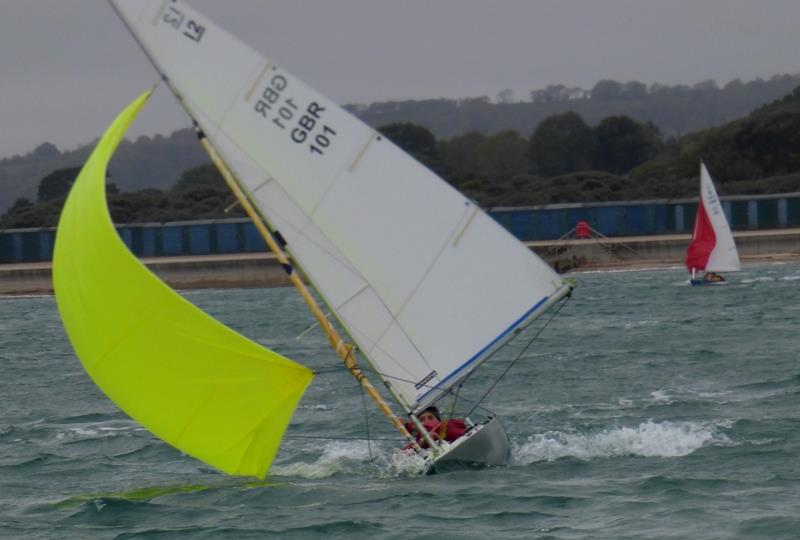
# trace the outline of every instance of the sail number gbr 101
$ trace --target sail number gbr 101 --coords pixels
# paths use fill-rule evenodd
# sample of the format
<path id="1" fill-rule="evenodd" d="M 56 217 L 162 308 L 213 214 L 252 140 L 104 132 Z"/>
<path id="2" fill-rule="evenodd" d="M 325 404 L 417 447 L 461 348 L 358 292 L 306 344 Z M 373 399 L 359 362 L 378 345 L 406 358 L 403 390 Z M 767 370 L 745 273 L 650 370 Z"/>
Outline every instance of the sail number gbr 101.
<path id="1" fill-rule="evenodd" d="M 323 155 L 336 136 L 336 131 L 322 121 L 326 109 L 314 100 L 302 109 L 293 98 L 286 95 L 286 91 L 289 85 L 287 78 L 280 74 L 274 74 L 269 80 L 254 105 L 254 111 L 263 118 L 269 120 L 280 129 L 288 132 L 291 140 L 297 144 L 307 144 L 310 152 L 314 154 Z"/>

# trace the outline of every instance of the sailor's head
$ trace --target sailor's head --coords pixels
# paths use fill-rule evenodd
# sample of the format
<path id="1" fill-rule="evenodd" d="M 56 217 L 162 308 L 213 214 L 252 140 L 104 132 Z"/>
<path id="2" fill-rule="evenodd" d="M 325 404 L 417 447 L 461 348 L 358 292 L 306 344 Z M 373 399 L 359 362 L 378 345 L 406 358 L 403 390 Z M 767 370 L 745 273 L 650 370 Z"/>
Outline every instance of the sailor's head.
<path id="1" fill-rule="evenodd" d="M 425 422 L 434 420 L 436 421 L 440 421 L 440 414 L 438 408 L 434 406 L 429 406 L 421 412 L 418 416 L 419 420 L 424 423 Z"/>

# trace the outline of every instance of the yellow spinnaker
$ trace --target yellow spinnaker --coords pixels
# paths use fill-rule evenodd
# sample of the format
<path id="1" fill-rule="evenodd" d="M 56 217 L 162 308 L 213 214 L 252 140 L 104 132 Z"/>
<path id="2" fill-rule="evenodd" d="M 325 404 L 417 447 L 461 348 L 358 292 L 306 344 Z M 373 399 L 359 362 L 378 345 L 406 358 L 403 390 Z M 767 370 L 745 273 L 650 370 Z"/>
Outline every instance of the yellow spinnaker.
<path id="1" fill-rule="evenodd" d="M 58 308 L 72 344 L 87 373 L 115 404 L 154 434 L 184 452 L 230 474 L 264 477 L 277 451 L 294 409 L 313 376 L 310 370 L 247 339 L 207 315 L 164 284 L 130 253 L 116 232 L 108 212 L 104 188 L 107 162 L 151 93 L 147 91 L 130 104 L 108 128 L 84 166 L 71 191 L 60 218 L 53 260 L 53 278 Z"/>

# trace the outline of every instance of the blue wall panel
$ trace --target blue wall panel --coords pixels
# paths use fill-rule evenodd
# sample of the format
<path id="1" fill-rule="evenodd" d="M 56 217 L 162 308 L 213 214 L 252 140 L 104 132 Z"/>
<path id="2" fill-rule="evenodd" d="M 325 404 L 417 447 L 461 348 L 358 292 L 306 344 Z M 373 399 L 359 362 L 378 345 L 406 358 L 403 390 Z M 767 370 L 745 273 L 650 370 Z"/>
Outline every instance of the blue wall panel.
<path id="1" fill-rule="evenodd" d="M 206 255 L 211 253 L 210 232 L 210 228 L 208 224 L 202 224 L 198 225 L 193 225 L 183 226 L 183 229 L 188 239 L 188 254 L 193 255 Z"/>
<path id="2" fill-rule="evenodd" d="M 216 227 L 216 235 L 217 253 L 235 253 L 241 251 L 241 247 L 239 243 L 239 237 L 240 237 L 238 229 L 239 223 L 219 223 Z"/>
<path id="3" fill-rule="evenodd" d="M 183 243 L 183 230 L 181 227 L 174 225 L 165 225 L 163 229 L 163 250 L 162 254 L 166 256 L 177 256 L 185 254 Z"/>
<path id="4" fill-rule="evenodd" d="M 660 202 L 636 204 L 587 205 L 571 207 L 545 207 L 498 210 L 489 212 L 495 220 L 523 241 L 558 239 L 574 229 L 579 221 L 587 221 L 592 228 L 607 236 L 646 235 L 691 232 L 694 223 L 696 202 Z M 172 256 L 265 251 L 265 244 L 254 225 L 247 220 L 237 219 L 185 223 L 126 225 L 118 227 L 120 237 L 138 257 Z M 723 207 L 732 229 L 737 230 L 800 227 L 800 195 L 777 197 L 761 197 L 723 202 Z M 22 229 L 0 231 L 0 264 L 47 261 L 51 260 L 55 234 L 53 229 Z"/>

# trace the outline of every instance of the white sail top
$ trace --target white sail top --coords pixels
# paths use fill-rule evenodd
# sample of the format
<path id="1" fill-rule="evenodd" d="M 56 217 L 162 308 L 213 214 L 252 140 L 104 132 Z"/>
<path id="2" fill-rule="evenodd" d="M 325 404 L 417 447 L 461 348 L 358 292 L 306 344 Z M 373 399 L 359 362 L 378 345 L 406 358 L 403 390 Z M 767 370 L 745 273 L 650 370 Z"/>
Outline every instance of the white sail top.
<path id="1" fill-rule="evenodd" d="M 720 272 L 739 271 L 741 267 L 737 249 L 727 220 L 710 175 L 703 163 L 701 163 L 700 186 L 701 202 L 704 206 L 715 234 L 716 242 L 706 264 L 705 270 L 709 272 Z"/>
<path id="2" fill-rule="evenodd" d="M 292 256 L 406 411 L 414 411 L 432 402 L 569 290 L 555 272 L 473 203 L 368 126 L 220 28 L 182 2 L 158 0 L 110 0 L 128 27 L 227 163 L 262 214 L 283 237 Z"/>

